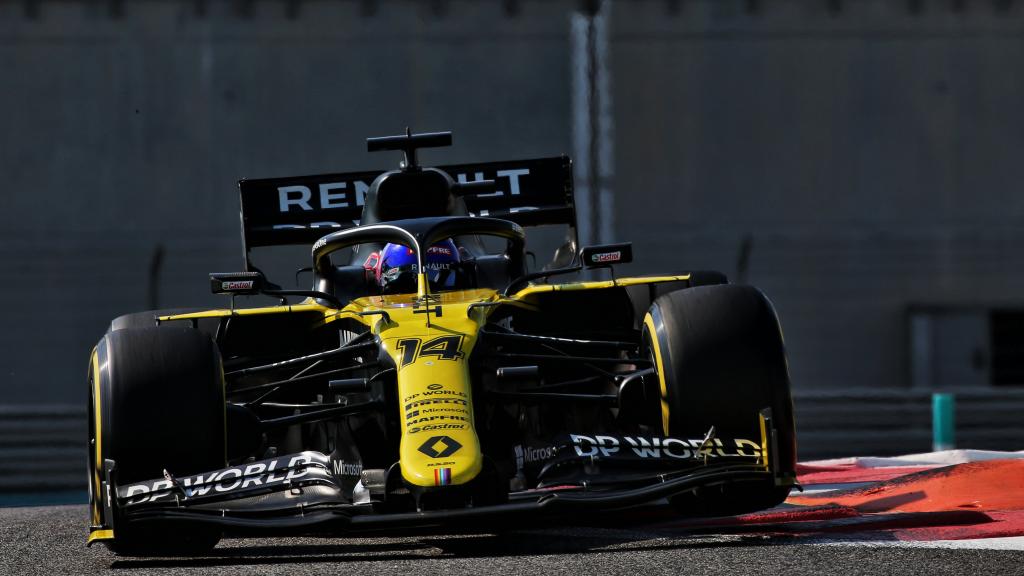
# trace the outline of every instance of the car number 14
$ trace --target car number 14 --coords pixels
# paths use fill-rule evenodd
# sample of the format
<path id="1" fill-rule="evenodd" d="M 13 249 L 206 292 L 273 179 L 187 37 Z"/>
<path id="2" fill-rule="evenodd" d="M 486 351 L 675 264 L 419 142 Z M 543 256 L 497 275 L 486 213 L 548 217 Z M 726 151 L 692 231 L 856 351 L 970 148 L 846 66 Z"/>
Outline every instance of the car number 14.
<path id="1" fill-rule="evenodd" d="M 397 341 L 397 346 L 402 352 L 401 368 L 413 363 L 418 358 L 431 356 L 441 360 L 457 360 L 462 358 L 461 346 L 463 339 L 462 335 L 452 336 L 443 336 L 424 341 L 418 338 L 405 338 Z"/>

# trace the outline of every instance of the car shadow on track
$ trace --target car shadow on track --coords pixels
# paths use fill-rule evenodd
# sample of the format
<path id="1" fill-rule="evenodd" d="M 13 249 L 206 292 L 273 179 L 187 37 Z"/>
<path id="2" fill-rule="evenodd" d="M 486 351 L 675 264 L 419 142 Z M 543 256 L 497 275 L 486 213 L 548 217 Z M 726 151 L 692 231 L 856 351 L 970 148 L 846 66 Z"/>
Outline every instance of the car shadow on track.
<path id="1" fill-rule="evenodd" d="M 645 551 L 762 546 L 784 546 L 809 542 L 827 535 L 832 539 L 857 538 L 878 525 L 859 526 L 865 519 L 854 518 L 842 523 L 800 522 L 792 526 L 785 524 L 724 524 L 713 519 L 687 519 L 665 505 L 652 505 L 610 514 L 578 514 L 575 519 L 550 517 L 540 524 L 536 519 L 506 522 L 504 526 L 464 527 L 463 531 L 439 535 L 436 530 L 428 528 L 363 535 L 340 534 L 336 537 L 246 538 L 228 538 L 206 556 L 185 558 L 115 558 L 109 566 L 115 569 L 236 566 L 301 565 L 384 561 L 466 559 L 553 555 L 575 555 Z M 888 540 L 891 535 L 876 530 L 871 539 Z"/>
<path id="2" fill-rule="evenodd" d="M 522 532 L 496 534 L 433 536 L 422 538 L 403 538 L 398 541 L 370 542 L 347 538 L 340 542 L 295 545 L 285 540 L 271 544 L 252 543 L 248 540 L 230 541 L 202 557 L 178 558 L 116 558 L 109 566 L 113 569 L 193 568 L 233 566 L 265 566 L 270 565 L 399 561 L 405 560 L 424 561 L 449 559 L 551 555 L 573 555 L 603 553 L 623 553 L 691 548 L 713 548 L 754 546 L 767 544 L 764 538 L 743 537 L 726 540 L 711 539 L 705 536 L 664 538 L 656 534 L 600 530 L 596 533 L 590 529 L 568 529 L 556 531 Z"/>

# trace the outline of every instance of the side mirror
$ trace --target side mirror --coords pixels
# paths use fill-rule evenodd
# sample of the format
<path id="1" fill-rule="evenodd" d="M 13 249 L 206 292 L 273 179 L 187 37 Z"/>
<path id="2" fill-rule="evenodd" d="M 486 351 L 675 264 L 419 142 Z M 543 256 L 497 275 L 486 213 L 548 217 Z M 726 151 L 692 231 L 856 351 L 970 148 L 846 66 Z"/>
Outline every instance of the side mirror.
<path id="1" fill-rule="evenodd" d="M 261 293 L 265 286 L 265 279 L 262 273 L 258 272 L 235 272 L 233 273 L 210 273 L 211 288 L 211 292 L 215 294 L 248 295 Z"/>
<path id="2" fill-rule="evenodd" d="M 632 262 L 632 243 L 621 243 L 617 244 L 612 244 L 583 247 L 580 252 L 582 265 L 588 268 L 603 267 L 607 267 L 616 264 L 622 264 Z"/>

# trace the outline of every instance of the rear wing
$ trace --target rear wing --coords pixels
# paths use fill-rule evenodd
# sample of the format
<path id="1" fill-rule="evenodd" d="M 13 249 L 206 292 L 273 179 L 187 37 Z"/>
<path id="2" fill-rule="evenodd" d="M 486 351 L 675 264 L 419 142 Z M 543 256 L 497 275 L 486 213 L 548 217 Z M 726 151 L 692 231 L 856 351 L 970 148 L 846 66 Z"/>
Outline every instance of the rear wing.
<path id="1" fill-rule="evenodd" d="M 314 243 L 319 238 L 331 232 L 359 225 L 365 198 L 373 181 L 385 171 L 367 171 L 265 179 L 244 179 L 239 182 L 244 256 L 247 264 L 249 251 L 256 247 Z M 565 155 L 559 157 L 446 166 L 438 167 L 460 183 L 494 179 L 497 192 L 462 196 L 471 215 L 511 220 L 523 226 L 566 224 L 575 230 L 576 224 L 571 160 Z"/>

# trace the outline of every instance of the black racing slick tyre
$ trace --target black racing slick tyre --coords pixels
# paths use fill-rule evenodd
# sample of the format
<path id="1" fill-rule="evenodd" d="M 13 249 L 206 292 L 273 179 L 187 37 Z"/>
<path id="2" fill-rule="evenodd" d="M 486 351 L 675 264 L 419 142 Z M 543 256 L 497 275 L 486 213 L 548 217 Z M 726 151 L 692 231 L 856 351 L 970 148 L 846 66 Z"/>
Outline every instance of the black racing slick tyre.
<path id="1" fill-rule="evenodd" d="M 703 438 L 713 425 L 718 438 L 726 442 L 737 439 L 750 440 L 746 445 L 760 444 L 761 436 L 759 412 L 770 407 L 771 422 L 775 432 L 775 455 L 768 460 L 777 460 L 777 475 L 788 480 L 777 486 L 775 481 L 737 482 L 710 486 L 673 497 L 672 502 L 681 512 L 692 515 L 732 515 L 770 508 L 784 502 L 791 488 L 789 479 L 795 478 L 796 456 L 795 428 L 787 362 L 780 326 L 771 303 L 758 289 L 742 285 L 709 285 L 672 292 L 659 297 L 653 303 L 644 321 L 644 338 L 657 372 L 662 392 L 662 426 L 667 436 L 683 439 Z"/>
<path id="2" fill-rule="evenodd" d="M 165 469 L 178 478 L 225 467 L 225 403 L 222 365 L 218 349 L 207 335 L 188 327 L 153 327 L 149 328 L 125 328 L 106 333 L 94 352 L 90 369 L 89 444 L 90 500 L 94 526 L 112 527 L 112 537 L 103 540 L 113 552 L 124 555 L 174 555 L 203 553 L 213 548 L 220 539 L 220 530 L 210 526 L 178 521 L 136 520 L 115 508 L 105 510 L 99 485 L 104 475 L 104 461 L 113 460 L 115 484 L 122 486 L 135 482 L 162 478 Z"/>

